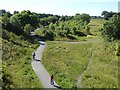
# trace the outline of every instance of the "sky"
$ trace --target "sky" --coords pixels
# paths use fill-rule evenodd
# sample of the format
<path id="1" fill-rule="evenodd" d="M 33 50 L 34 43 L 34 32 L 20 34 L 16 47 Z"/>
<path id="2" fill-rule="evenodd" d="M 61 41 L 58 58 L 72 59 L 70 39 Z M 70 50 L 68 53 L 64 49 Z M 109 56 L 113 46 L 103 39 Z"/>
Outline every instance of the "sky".
<path id="1" fill-rule="evenodd" d="M 118 12 L 118 3 L 120 0 L 0 0 L 0 9 L 5 9 L 6 11 L 10 11 L 12 13 L 15 11 L 17 11 L 30 10 L 31 12 L 42 13 L 58 15 L 67 15 L 69 16 L 77 14 L 75 13 L 80 13 L 80 14 L 84 13 L 88 14 L 92 16 L 100 16 L 103 10 L 104 12 L 104 10 L 109 11 Z"/>

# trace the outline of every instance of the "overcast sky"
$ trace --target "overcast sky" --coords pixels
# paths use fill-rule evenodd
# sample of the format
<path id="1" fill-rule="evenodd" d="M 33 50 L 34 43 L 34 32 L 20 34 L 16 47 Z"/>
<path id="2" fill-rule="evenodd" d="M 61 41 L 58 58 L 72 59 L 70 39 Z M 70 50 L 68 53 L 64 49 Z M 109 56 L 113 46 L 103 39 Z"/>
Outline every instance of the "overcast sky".
<path id="1" fill-rule="evenodd" d="M 31 12 L 52 14 L 63 15 L 75 15 L 77 13 L 86 13 L 91 15 L 92 16 L 100 16 L 102 11 L 106 10 L 109 11 L 118 12 L 118 4 L 119 0 L 0 0 L 0 9 L 5 9 L 7 11 L 11 11 L 9 12 L 13 13 L 13 11 L 19 11 L 26 10 L 30 10 Z"/>

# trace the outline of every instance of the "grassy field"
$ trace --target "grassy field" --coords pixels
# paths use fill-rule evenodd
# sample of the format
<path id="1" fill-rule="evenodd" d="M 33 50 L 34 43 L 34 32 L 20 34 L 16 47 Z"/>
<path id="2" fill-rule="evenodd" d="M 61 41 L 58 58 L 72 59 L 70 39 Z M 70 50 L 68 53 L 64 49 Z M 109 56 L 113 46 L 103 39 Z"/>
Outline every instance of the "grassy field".
<path id="1" fill-rule="evenodd" d="M 6 88 L 7 90 L 8 87 L 13 88 L 41 88 L 43 87 L 37 78 L 33 70 L 32 71 L 31 62 L 31 56 L 32 52 L 39 46 L 36 44 L 32 44 L 25 40 L 21 40 L 20 37 L 17 36 L 11 33 L 11 34 L 8 33 L 8 37 L 10 35 L 10 39 L 9 39 L 10 41 L 3 39 L 2 40 L 2 44 L 3 54 L 2 61 L 3 73 L 4 71 L 3 76 L 3 88 Z"/>
<path id="2" fill-rule="evenodd" d="M 91 64 L 85 72 L 82 79 L 80 88 L 81 87 L 84 88 L 118 88 L 118 58 L 115 54 L 114 50 L 112 50 L 113 48 L 109 46 L 107 46 L 100 36 L 99 29 L 101 26 L 102 28 L 102 24 L 104 21 L 104 19 L 101 23 L 101 20 L 93 19 L 92 18 L 90 25 L 92 34 L 96 37 L 87 38 L 85 37 L 78 37 L 86 40 L 82 40 L 86 43 L 74 43 L 56 42 L 47 42 L 47 46 L 44 52 L 43 57 L 43 64 L 50 74 L 53 74 L 55 78 L 54 78 L 57 83 L 63 88 L 75 88 L 76 86 L 78 76 L 82 74 L 89 62 L 88 61 L 90 57 L 91 49 L 94 48 L 92 60 L 92 62 Z"/>
<path id="3" fill-rule="evenodd" d="M 100 36 L 100 34 L 99 30 L 102 26 L 105 21 L 104 19 L 91 19 L 91 22 L 89 24 L 90 28 L 90 32 L 95 36 Z"/>
<path id="4" fill-rule="evenodd" d="M 104 44 L 102 41 L 98 43 L 90 43 L 80 44 L 82 43 L 73 44 L 62 42 L 47 42 L 47 46 L 43 55 L 43 64 L 50 74 L 53 74 L 57 83 L 64 88 L 71 88 L 76 87 L 77 80 L 76 82 L 76 80 L 78 76 L 79 75 L 84 71 L 88 63 L 88 59 L 89 60 L 92 47 L 94 47 L 94 50 L 92 59 L 92 63 L 83 76 L 83 78 L 81 82 L 81 87 L 84 88 L 117 88 L 118 86 L 118 60 L 117 56 L 114 56 L 113 52 L 108 49 L 105 49 Z"/>
<path id="5" fill-rule="evenodd" d="M 43 56 L 43 63 L 46 68 L 49 72 L 49 73 L 54 75 L 56 82 L 61 86 L 65 88 L 71 88 L 75 87 L 77 78 L 79 75 L 80 74 L 83 72 L 86 67 L 88 63 L 91 51 L 91 44 L 79 44 L 81 43 L 76 44 L 72 44 L 61 42 L 62 43 L 58 42 L 47 42 L 47 48 L 46 48 L 44 53 Z"/>
<path id="6" fill-rule="evenodd" d="M 82 83 L 81 87 L 83 88 L 87 87 L 88 88 L 118 88 L 118 57 L 116 56 L 115 55 L 113 51 L 108 48 L 110 47 L 105 46 L 104 42 L 100 42 L 99 44 L 97 43 L 95 44 L 94 42 L 94 48 L 95 46 L 92 59 L 92 63 L 85 73 L 84 75 L 81 83 Z"/>

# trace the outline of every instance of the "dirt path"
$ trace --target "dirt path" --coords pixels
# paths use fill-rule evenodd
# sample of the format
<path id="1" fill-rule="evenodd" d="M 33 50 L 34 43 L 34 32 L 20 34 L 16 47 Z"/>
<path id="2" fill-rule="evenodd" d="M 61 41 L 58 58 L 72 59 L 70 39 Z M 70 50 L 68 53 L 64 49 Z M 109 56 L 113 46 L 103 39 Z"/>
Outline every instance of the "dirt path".
<path id="1" fill-rule="evenodd" d="M 77 88 L 80 88 L 81 86 L 81 81 L 85 72 L 86 72 L 90 65 L 91 65 L 92 61 L 93 54 L 94 48 L 92 48 L 91 53 L 89 60 L 89 62 L 87 66 L 80 76 L 78 76 L 77 81 Z"/>

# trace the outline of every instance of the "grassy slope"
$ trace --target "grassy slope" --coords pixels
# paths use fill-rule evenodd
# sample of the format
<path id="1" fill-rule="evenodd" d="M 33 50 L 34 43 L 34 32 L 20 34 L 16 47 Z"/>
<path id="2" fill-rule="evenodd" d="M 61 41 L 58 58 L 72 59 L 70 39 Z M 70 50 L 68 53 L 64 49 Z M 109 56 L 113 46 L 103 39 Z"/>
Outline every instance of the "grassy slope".
<path id="1" fill-rule="evenodd" d="M 91 33 L 94 35 L 98 36 L 99 40 L 94 43 L 93 42 L 94 50 L 94 51 L 92 59 L 93 60 L 91 65 L 87 71 L 86 72 L 84 76 L 83 75 L 82 86 L 80 87 L 86 88 L 84 87 L 93 88 L 114 88 L 118 87 L 118 58 L 110 48 L 106 46 L 104 41 L 100 38 L 100 32 L 98 31 L 102 26 L 105 21 L 106 20 L 100 19 L 92 19 L 90 24 L 89 24 L 91 29 Z"/>
<path id="2" fill-rule="evenodd" d="M 11 33 L 10 36 L 11 37 L 10 40 L 12 41 L 8 41 L 4 39 L 2 40 L 3 56 L 3 70 L 8 74 L 9 74 L 11 78 L 9 79 L 13 82 L 11 86 L 9 87 L 16 88 L 42 88 L 42 86 L 38 80 L 33 70 L 32 71 L 31 62 L 31 53 L 37 48 L 37 44 L 32 44 L 27 41 L 22 40 L 17 36 Z M 13 41 L 17 43 L 16 44 L 14 43 L 13 42 Z M 15 37 L 12 36 L 14 35 Z M 8 34 L 9 36 L 9 33 Z"/>
<path id="3" fill-rule="evenodd" d="M 85 87 L 92 88 L 117 88 L 118 86 L 118 57 L 114 55 L 114 54 L 110 49 L 109 50 L 107 46 L 106 48 L 103 42 L 98 43 L 100 44 L 96 43 L 95 45 L 95 43 L 93 44 L 95 48 L 94 49 L 92 60 L 92 63 L 88 69 L 85 73 L 84 75 L 81 84 L 82 82 L 82 86 L 80 87 L 85 88 Z"/>
<path id="4" fill-rule="evenodd" d="M 76 80 L 79 74 L 81 74 L 86 67 L 87 66 L 90 55 L 91 49 L 91 44 L 72 44 L 56 42 L 47 42 L 47 48 L 46 48 L 44 53 L 43 56 L 43 63 L 46 68 L 49 72 L 51 74 L 53 74 L 57 83 L 64 88 L 71 88 L 75 87 Z"/>
<path id="5" fill-rule="evenodd" d="M 99 37 L 94 37 L 86 40 L 88 40 L 88 42 L 95 42 L 90 45 L 88 44 L 67 44 L 59 42 L 47 42 L 47 46 L 43 55 L 43 63 L 45 67 L 48 71 L 51 75 L 51 73 L 54 74 L 56 80 L 58 84 L 64 88 L 67 87 L 71 88 L 76 86 L 76 79 L 79 74 L 81 74 L 84 69 L 88 63 L 88 59 L 90 55 L 91 50 L 91 46 L 95 47 L 94 48 L 93 59 L 92 63 L 83 76 L 83 78 L 81 84 L 83 88 L 103 88 L 101 87 L 108 88 L 113 88 L 118 87 L 118 77 L 117 79 L 118 71 L 118 59 L 108 47 L 105 47 L 105 45 L 101 38 Z M 103 25 L 101 25 L 104 20 L 101 23 L 101 20 L 92 19 L 91 23 L 90 24 L 92 34 L 95 35 L 100 36 L 100 34 L 98 31 L 98 29 Z"/>

